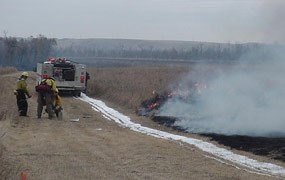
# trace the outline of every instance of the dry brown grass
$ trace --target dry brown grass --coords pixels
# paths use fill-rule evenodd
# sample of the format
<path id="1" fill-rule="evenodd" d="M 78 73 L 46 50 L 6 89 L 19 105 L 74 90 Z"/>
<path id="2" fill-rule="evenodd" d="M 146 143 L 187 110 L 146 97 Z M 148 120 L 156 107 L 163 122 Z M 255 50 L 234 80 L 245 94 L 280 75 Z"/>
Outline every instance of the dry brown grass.
<path id="1" fill-rule="evenodd" d="M 6 68 L 0 67 L 0 80 L 1 84 L 0 89 L 0 121 L 5 120 L 15 115 L 16 109 L 16 100 L 13 93 L 13 89 L 15 85 L 15 80 L 17 79 L 10 77 L 12 76 L 7 76 L 5 75 L 16 72 L 18 71 L 14 68 L 10 67 Z M 1 163 L 0 170 L 0 174 L 1 178 L 0 179 L 8 179 L 7 176 L 11 171 L 12 165 L 3 158 L 3 153 L 5 150 L 4 146 L 3 146 L 1 140 L 0 143 L 0 165 Z M 0 133 L 1 137 L 0 138 L 2 138 L 3 134 L 4 133 L 2 128 L 0 126 Z M 14 100 L 15 98 L 15 101 L 11 101 Z"/>
<path id="2" fill-rule="evenodd" d="M 17 108 L 15 95 L 13 93 L 17 79 L 17 77 L 11 76 L 6 76 L 6 74 L 17 72 L 18 71 L 14 68 L 0 68 L 0 81 L 2 84 L 0 87 L 0 101 L 1 99 L 0 108 L 0 120 L 3 120 L 14 115 L 16 111 Z"/>
<path id="3" fill-rule="evenodd" d="M 14 67 L 0 67 L 0 75 L 2 75 L 12 73 L 17 72 L 17 69 Z"/>
<path id="4" fill-rule="evenodd" d="M 144 100 L 149 99 L 152 95 L 153 90 L 156 90 L 158 92 L 162 92 L 168 89 L 168 86 L 178 80 L 182 76 L 190 71 L 190 66 L 170 66 L 150 67 L 143 66 L 139 67 L 112 68 L 99 68 L 101 69 L 91 68 L 87 70 L 90 72 L 91 78 L 89 82 L 87 93 L 91 96 L 93 96 L 110 101 L 118 105 L 126 107 L 135 110 L 140 104 Z"/>
<path id="5" fill-rule="evenodd" d="M 7 119 L 7 118 L 12 116 L 15 112 L 16 105 L 16 100 L 13 93 L 13 89 L 15 85 L 14 81 L 11 81 L 14 83 L 8 84 L 10 83 L 5 83 L 6 85 L 4 86 L 0 86 L 0 97 L 1 101 L 0 106 L 0 120 L 2 120 Z M 7 78 L 0 75 L 0 81 L 3 82 L 7 82 Z M 14 99 L 15 101 L 11 101 L 11 99 Z M 9 79 L 10 81 L 10 78 Z"/>

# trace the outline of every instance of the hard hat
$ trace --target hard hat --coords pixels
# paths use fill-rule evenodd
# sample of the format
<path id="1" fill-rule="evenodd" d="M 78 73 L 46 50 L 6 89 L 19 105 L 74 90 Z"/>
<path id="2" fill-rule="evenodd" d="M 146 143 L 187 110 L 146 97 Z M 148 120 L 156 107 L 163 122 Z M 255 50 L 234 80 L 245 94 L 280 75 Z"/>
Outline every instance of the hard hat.
<path id="1" fill-rule="evenodd" d="M 24 72 L 20 75 L 27 77 L 29 76 L 28 73 L 29 72 Z"/>

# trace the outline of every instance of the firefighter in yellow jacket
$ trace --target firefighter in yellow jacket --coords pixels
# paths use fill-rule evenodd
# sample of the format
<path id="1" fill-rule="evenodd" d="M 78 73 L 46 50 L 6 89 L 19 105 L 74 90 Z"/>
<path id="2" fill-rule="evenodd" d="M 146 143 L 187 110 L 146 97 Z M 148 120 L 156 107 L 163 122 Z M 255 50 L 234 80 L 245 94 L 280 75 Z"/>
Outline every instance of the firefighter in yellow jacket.
<path id="1" fill-rule="evenodd" d="M 16 94 L 17 104 L 18 108 L 19 116 L 27 116 L 28 104 L 26 99 L 29 98 L 31 98 L 31 96 L 28 91 L 27 89 L 27 85 L 26 81 L 28 77 L 29 76 L 27 72 L 23 72 L 18 80 L 16 85 L 16 89 L 14 91 L 15 96 Z"/>
<path id="2" fill-rule="evenodd" d="M 54 104 L 53 108 L 57 118 L 60 120 L 62 119 L 62 109 L 63 111 L 62 104 L 62 99 L 59 95 L 59 93 L 57 89 L 54 100 Z"/>
<path id="3" fill-rule="evenodd" d="M 46 105 L 46 107 L 48 114 L 48 118 L 50 119 L 54 118 L 54 113 L 52 109 L 53 108 L 54 96 L 57 90 L 55 81 L 53 77 L 49 77 L 47 78 L 42 80 L 40 84 L 37 87 L 36 85 L 36 90 L 38 93 L 38 98 L 37 117 L 40 118 L 41 118 L 43 109 L 43 106 Z"/>

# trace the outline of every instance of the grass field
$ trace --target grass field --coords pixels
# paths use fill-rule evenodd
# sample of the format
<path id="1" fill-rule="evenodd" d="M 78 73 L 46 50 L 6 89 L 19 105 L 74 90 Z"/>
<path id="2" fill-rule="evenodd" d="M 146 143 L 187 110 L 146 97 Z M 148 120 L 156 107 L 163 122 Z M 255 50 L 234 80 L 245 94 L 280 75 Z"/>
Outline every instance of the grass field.
<path id="1" fill-rule="evenodd" d="M 11 96 L 14 96 L 13 91 L 15 87 L 16 83 L 16 79 L 7 78 L 5 75 L 10 73 L 14 73 L 17 72 L 16 68 L 11 67 L 5 68 L 0 67 L 0 80 L 2 83 L 2 85 L 0 87 L 0 97 L 1 101 L 0 108 L 0 120 L 2 120 L 6 118 L 7 116 L 11 116 L 14 114 L 15 110 L 15 108 L 16 98 L 14 97 L 12 97 L 15 101 L 11 101 Z"/>
<path id="2" fill-rule="evenodd" d="M 17 72 L 17 69 L 14 67 L 0 67 L 0 75 L 2 75 L 10 73 Z"/>
<path id="3" fill-rule="evenodd" d="M 129 67 L 119 67 L 97 68 L 88 68 L 91 78 L 88 82 L 87 94 L 98 98 L 107 100 L 124 107 L 135 110 L 141 103 L 143 101 L 151 98 L 154 90 L 160 93 L 170 90 L 177 85 L 183 80 L 190 78 L 194 81 L 200 81 L 204 78 L 212 78 L 219 74 L 221 69 L 225 70 L 229 70 L 234 66 L 229 63 L 220 64 L 208 63 L 201 63 L 199 64 L 183 64 L 185 65 L 177 64 L 145 65 Z"/>
<path id="4" fill-rule="evenodd" d="M 154 67 L 148 66 L 142 66 L 138 67 L 132 67 L 110 68 L 89 68 L 88 71 L 90 74 L 91 78 L 88 83 L 88 87 L 87 91 L 88 95 L 107 100 L 112 102 L 118 105 L 123 106 L 135 110 L 139 106 L 142 101 L 150 98 L 154 90 L 158 92 L 162 92 L 168 89 L 174 83 L 180 80 L 181 77 L 189 73 L 190 69 L 190 66 L 158 66 Z"/>

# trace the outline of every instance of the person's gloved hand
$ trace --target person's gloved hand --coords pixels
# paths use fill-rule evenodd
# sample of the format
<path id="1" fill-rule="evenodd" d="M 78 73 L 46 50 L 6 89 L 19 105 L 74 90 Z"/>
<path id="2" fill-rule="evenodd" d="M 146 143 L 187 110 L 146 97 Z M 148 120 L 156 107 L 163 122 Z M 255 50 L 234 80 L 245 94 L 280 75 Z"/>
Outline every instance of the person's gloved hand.
<path id="1" fill-rule="evenodd" d="M 15 90 L 13 91 L 14 95 L 18 95 L 18 92 Z"/>

